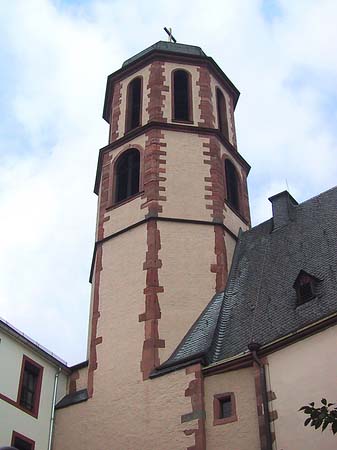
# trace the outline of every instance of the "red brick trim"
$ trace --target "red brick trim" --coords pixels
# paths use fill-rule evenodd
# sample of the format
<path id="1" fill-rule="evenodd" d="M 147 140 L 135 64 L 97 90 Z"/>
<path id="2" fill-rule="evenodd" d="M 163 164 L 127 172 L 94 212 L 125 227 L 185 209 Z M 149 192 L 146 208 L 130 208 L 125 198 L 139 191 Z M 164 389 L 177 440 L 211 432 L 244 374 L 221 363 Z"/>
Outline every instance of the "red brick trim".
<path id="1" fill-rule="evenodd" d="M 201 121 L 197 125 L 201 127 L 206 127 L 215 128 L 215 119 L 213 111 L 212 93 L 211 86 L 211 78 L 209 69 L 205 66 L 201 66 L 197 68 L 199 75 L 199 79 L 196 84 L 200 87 L 199 92 L 200 102 L 199 107 L 200 111 L 200 117 Z"/>
<path id="2" fill-rule="evenodd" d="M 140 89 L 140 104 L 139 119 L 139 123 L 138 127 L 134 127 L 137 128 L 141 126 L 142 126 L 142 122 L 143 102 L 143 78 L 141 75 L 137 75 L 139 76 L 134 77 L 128 84 L 126 92 L 126 100 L 125 121 L 125 134 L 134 129 L 130 127 L 130 110 L 129 112 L 130 104 L 130 87 L 132 82 L 138 78 L 139 78 L 141 82 Z"/>
<path id="3" fill-rule="evenodd" d="M 41 392 L 43 372 L 44 368 L 33 360 L 25 355 L 23 355 L 21 369 L 19 384 L 16 406 L 20 409 L 33 417 L 38 418 L 40 398 Z M 20 404 L 21 393 L 23 385 L 24 371 L 26 362 L 27 362 L 36 367 L 39 371 L 39 373 L 36 388 L 35 386 L 34 401 L 34 406 L 32 411 L 26 408 Z"/>
<path id="4" fill-rule="evenodd" d="M 148 98 L 149 98 L 147 109 L 146 109 L 149 115 L 149 121 L 155 120 L 153 121 L 167 122 L 167 118 L 164 118 L 163 114 L 166 97 L 163 92 L 169 92 L 169 86 L 164 85 L 166 78 L 164 74 L 165 70 L 164 66 L 164 62 L 160 61 L 153 61 L 150 67 L 150 72 L 149 79 L 147 87 L 149 90 Z"/>
<path id="5" fill-rule="evenodd" d="M 232 136 L 232 144 L 237 150 L 237 144 L 236 133 L 234 115 L 234 105 L 233 98 L 230 94 L 229 99 L 228 119 L 229 132 L 229 136 Z"/>
<path id="6" fill-rule="evenodd" d="M 267 439 L 267 434 L 265 418 L 264 413 L 268 414 L 268 421 L 269 419 L 269 412 L 264 412 L 263 398 L 262 389 L 265 389 L 262 385 L 261 378 L 261 372 L 260 374 L 261 369 L 256 362 L 253 363 L 254 373 L 255 388 L 258 422 L 261 450 L 268 450 Z M 266 358 L 262 358 L 261 361 L 263 365 L 266 363 Z"/>
<path id="7" fill-rule="evenodd" d="M 147 139 L 145 145 L 144 164 L 143 187 L 144 193 L 142 197 L 145 201 L 141 206 L 141 208 L 148 208 L 148 215 L 152 216 L 158 216 L 158 213 L 162 213 L 162 206 L 158 203 L 166 200 L 166 196 L 161 194 L 165 191 L 165 187 L 160 185 L 160 183 L 166 181 L 166 168 L 161 166 L 166 164 L 165 156 L 167 152 L 161 149 L 166 147 L 166 143 L 160 141 L 165 137 L 161 130 L 153 129 L 148 132 L 145 135 Z"/>
<path id="8" fill-rule="evenodd" d="M 192 413 L 184 414 L 181 418 L 181 422 L 183 423 L 197 419 L 197 426 L 193 428 L 185 429 L 183 433 L 187 436 L 194 434 L 195 444 L 187 448 L 187 450 L 206 450 L 205 414 L 204 393 L 204 380 L 201 369 L 201 364 L 196 364 L 189 367 L 185 370 L 186 375 L 193 373 L 195 377 L 189 383 L 188 387 L 185 391 L 185 397 L 190 397 L 191 399 Z"/>
<path id="9" fill-rule="evenodd" d="M 88 396 L 90 399 L 93 395 L 94 389 L 94 373 L 98 366 L 96 346 L 103 342 L 102 336 L 97 336 L 98 330 L 98 321 L 100 316 L 99 303 L 100 278 L 102 269 L 103 250 L 102 243 L 99 243 L 96 250 L 96 256 L 94 276 L 93 296 L 91 318 L 91 334 L 89 344 L 88 384 Z M 104 224 L 106 221 L 105 214 L 109 199 L 109 193 L 111 172 L 110 171 L 112 157 L 107 153 L 103 155 L 102 180 L 101 178 L 100 198 L 98 216 L 97 238 L 100 242 L 104 237 Z"/>
<path id="10" fill-rule="evenodd" d="M 223 291 L 225 287 L 227 279 L 228 273 L 227 253 L 226 248 L 223 229 L 221 225 L 214 225 L 215 241 L 214 251 L 216 256 L 216 263 L 211 265 L 211 272 L 216 274 L 216 280 L 215 289 L 217 293 Z"/>
<path id="11" fill-rule="evenodd" d="M 18 407 L 17 401 L 13 400 L 5 395 L 1 393 L 0 394 L 0 399 L 15 407 Z"/>
<path id="12" fill-rule="evenodd" d="M 210 176 L 205 178 L 206 185 L 205 188 L 206 193 L 205 198 L 206 201 L 211 201 L 211 203 L 206 203 L 206 209 L 210 210 L 214 225 L 215 241 L 214 250 L 216 257 L 216 262 L 211 264 L 210 268 L 211 272 L 216 274 L 215 291 L 220 292 L 224 289 L 228 273 L 227 252 L 224 237 L 224 233 L 222 225 L 224 220 L 224 201 L 225 193 L 223 164 L 221 157 L 220 142 L 214 137 L 210 137 L 208 142 L 203 142 L 203 147 L 209 150 L 203 152 L 205 158 L 204 163 L 210 165 Z"/>
<path id="13" fill-rule="evenodd" d="M 160 362 L 159 355 L 159 348 L 165 348 L 165 341 L 159 338 L 159 334 L 158 325 L 161 314 L 158 296 L 158 293 L 163 292 L 164 288 L 159 285 L 159 279 L 158 272 L 162 265 L 161 259 L 158 258 L 160 247 L 160 233 L 157 227 L 157 220 L 147 222 L 147 239 L 148 249 L 146 253 L 146 259 L 142 268 L 146 271 L 146 286 L 144 290 L 145 298 L 145 312 L 139 316 L 139 322 L 144 321 L 144 328 L 145 334 L 143 346 L 141 365 L 141 370 L 143 374 L 143 380 L 148 379 L 150 374 L 155 367 L 159 366 Z"/>
<path id="14" fill-rule="evenodd" d="M 242 214 L 250 227 L 251 224 L 250 209 L 248 193 L 247 178 L 247 177 L 246 173 L 244 169 L 241 169 L 241 189 L 242 209 Z"/>
<path id="15" fill-rule="evenodd" d="M 171 115 L 172 121 L 178 123 L 193 124 L 193 103 L 192 82 L 192 77 L 189 71 L 186 70 L 181 68 L 177 68 L 171 71 Z M 180 70 L 181 72 L 181 70 L 187 73 L 188 77 L 188 120 L 179 120 L 175 118 L 174 111 L 174 73 Z"/>
<path id="16" fill-rule="evenodd" d="M 11 442 L 11 446 L 14 446 L 16 438 L 18 438 L 20 439 L 31 446 L 31 450 L 34 450 L 35 448 L 35 441 L 13 430 Z"/>
<path id="17" fill-rule="evenodd" d="M 145 312 L 139 316 L 139 321 L 144 321 L 144 331 L 145 335 L 144 339 L 141 363 L 140 365 L 144 380 L 148 379 L 150 374 L 154 368 L 160 365 L 159 354 L 159 348 L 165 348 L 165 341 L 159 338 L 159 331 L 158 326 L 161 315 L 158 294 L 164 291 L 164 287 L 159 284 L 159 271 L 162 265 L 162 261 L 159 257 L 159 252 L 161 247 L 160 236 L 157 220 L 151 220 L 147 222 L 147 249 L 146 256 L 143 268 L 146 272 L 146 285 L 144 290 L 145 298 Z M 165 192 L 165 187 L 160 184 L 167 179 L 164 176 L 166 172 L 165 167 L 160 167 L 166 163 L 165 158 L 166 152 L 161 149 L 167 145 L 160 140 L 164 137 L 160 130 L 150 130 L 146 135 L 146 139 L 144 158 L 144 192 L 142 197 L 145 201 L 140 207 L 147 210 L 146 217 L 157 217 L 163 208 L 160 202 L 166 201 Z"/>
<path id="18" fill-rule="evenodd" d="M 96 241 L 95 244 L 92 259 L 90 271 L 89 282 L 92 283 L 94 270 L 94 264 L 96 260 L 96 252 L 99 245 L 109 240 L 113 239 L 122 234 L 123 234 L 132 229 L 142 225 L 148 221 L 155 219 L 149 215 L 148 217 L 122 228 L 115 232 L 111 234 L 106 236 L 102 241 Z M 214 226 L 214 222 L 210 221 L 205 221 L 201 220 L 178 218 L 158 216 L 156 218 L 157 222 L 167 222 L 180 223 L 200 225 L 207 226 Z M 226 233 L 236 242 L 238 239 L 237 235 L 224 224 L 219 224 Z M 144 191 L 129 199 L 130 201 L 143 195 Z M 122 204 L 122 203 L 107 209 L 109 211 Z"/>
<path id="19" fill-rule="evenodd" d="M 77 390 L 77 384 L 76 382 L 79 378 L 79 370 L 76 370 L 72 372 L 69 378 L 69 394 L 72 394 L 76 392 Z"/>
<path id="20" fill-rule="evenodd" d="M 224 175 L 224 171 L 221 158 L 220 142 L 214 137 L 210 137 L 208 142 L 203 142 L 203 147 L 209 150 L 203 152 L 203 154 L 206 158 L 203 163 L 210 165 L 210 176 L 205 179 L 206 183 L 205 191 L 206 189 L 205 199 L 212 202 L 210 204 L 206 204 L 206 209 L 211 209 L 211 216 L 214 222 L 223 223 L 224 217 L 224 198 L 225 194 Z"/>
<path id="21" fill-rule="evenodd" d="M 117 82 L 114 86 L 113 96 L 111 109 L 110 128 L 110 142 L 112 142 L 119 138 L 119 134 L 119 120 L 121 112 L 121 107 L 120 109 L 122 93 L 121 95 L 122 86 L 121 82 Z"/>
<path id="22" fill-rule="evenodd" d="M 213 424 L 214 426 L 219 425 L 221 425 L 233 422 L 238 420 L 236 409 L 236 405 L 235 396 L 233 392 L 225 392 L 227 393 L 216 394 L 214 395 L 213 402 Z M 230 417 L 222 418 L 221 415 L 221 400 L 225 398 L 230 396 L 230 400 L 232 408 L 232 413 Z"/>

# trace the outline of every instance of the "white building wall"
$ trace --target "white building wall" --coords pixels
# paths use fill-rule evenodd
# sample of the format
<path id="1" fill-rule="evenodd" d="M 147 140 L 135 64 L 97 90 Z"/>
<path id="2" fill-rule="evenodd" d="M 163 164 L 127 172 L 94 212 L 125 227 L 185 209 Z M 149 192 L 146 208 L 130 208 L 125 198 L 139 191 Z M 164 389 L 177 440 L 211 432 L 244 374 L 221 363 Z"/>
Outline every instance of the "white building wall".
<path id="1" fill-rule="evenodd" d="M 1 365 L 0 388 L 0 422 L 0 446 L 10 445 L 13 431 L 15 431 L 35 441 L 35 450 L 47 450 L 52 406 L 52 402 L 55 376 L 58 371 L 58 367 L 41 356 L 40 352 L 33 350 L 2 330 L 0 330 L 0 357 Z M 16 402 L 17 401 L 20 377 L 23 355 L 25 355 L 43 367 L 43 372 L 38 417 L 36 418 L 4 400 L 3 395 Z M 66 393 L 67 376 L 61 371 L 59 378 L 57 400 L 60 400 Z"/>
<path id="2" fill-rule="evenodd" d="M 306 405 L 313 401 L 318 407 L 323 396 L 330 402 L 337 402 L 337 359 L 335 355 L 335 351 L 337 344 L 337 326 L 327 329 L 315 335 L 298 342 L 268 356 L 271 389 L 275 392 L 276 398 L 272 403 L 272 409 L 277 411 L 278 417 L 274 422 L 276 436 L 277 450 L 331 450 L 336 449 L 337 442 L 336 438 L 329 429 L 322 432 L 311 427 L 304 427 L 304 420 L 310 416 L 298 411 L 301 406 Z"/>

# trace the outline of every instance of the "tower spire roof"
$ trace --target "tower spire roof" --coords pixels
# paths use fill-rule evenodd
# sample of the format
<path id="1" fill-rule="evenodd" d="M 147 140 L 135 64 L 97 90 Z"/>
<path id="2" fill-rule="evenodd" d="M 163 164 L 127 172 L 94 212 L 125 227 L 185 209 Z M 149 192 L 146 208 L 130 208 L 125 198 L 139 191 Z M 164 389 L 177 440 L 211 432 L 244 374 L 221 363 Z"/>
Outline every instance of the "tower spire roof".
<path id="1" fill-rule="evenodd" d="M 167 52 L 172 53 L 192 56 L 207 57 L 205 53 L 201 48 L 197 46 L 178 43 L 163 41 L 158 41 L 158 42 L 150 46 L 133 56 L 126 60 L 122 65 L 123 68 L 136 61 L 142 58 L 149 53 L 155 50 Z"/>

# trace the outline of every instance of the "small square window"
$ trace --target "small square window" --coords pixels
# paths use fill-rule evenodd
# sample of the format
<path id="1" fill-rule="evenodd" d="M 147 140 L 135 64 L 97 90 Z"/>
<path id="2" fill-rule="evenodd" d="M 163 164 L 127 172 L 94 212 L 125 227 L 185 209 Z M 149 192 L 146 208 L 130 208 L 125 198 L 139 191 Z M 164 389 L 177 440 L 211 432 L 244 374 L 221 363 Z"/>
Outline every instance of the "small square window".
<path id="1" fill-rule="evenodd" d="M 14 431 L 13 430 L 11 446 L 12 445 L 18 450 L 34 450 L 35 448 L 35 442 L 32 440 Z"/>
<path id="2" fill-rule="evenodd" d="M 21 377 L 18 395 L 18 402 L 19 406 L 25 411 L 37 417 L 38 413 L 39 404 L 41 388 L 43 367 L 33 361 L 24 355 L 23 359 L 21 373 Z"/>
<path id="3" fill-rule="evenodd" d="M 217 425 L 224 424 L 232 422 L 237 421 L 235 398 L 233 391 L 228 393 L 214 395 L 213 406 L 214 416 L 213 425 Z"/>
<path id="4" fill-rule="evenodd" d="M 232 413 L 232 407 L 231 396 L 229 396 L 219 399 L 220 405 L 220 418 L 226 418 L 231 417 Z"/>

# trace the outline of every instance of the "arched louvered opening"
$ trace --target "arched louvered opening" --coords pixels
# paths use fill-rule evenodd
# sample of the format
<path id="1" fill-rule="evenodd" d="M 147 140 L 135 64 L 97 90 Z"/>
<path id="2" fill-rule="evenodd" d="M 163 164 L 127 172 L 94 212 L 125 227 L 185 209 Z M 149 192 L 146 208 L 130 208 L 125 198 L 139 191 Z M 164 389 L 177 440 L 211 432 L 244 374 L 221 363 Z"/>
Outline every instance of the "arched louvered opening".
<path id="1" fill-rule="evenodd" d="M 220 89 L 217 88 L 216 91 L 217 110 L 218 118 L 218 127 L 223 135 L 228 139 L 229 139 L 228 126 L 228 121 L 226 105 L 225 97 L 224 96 Z"/>
<path id="2" fill-rule="evenodd" d="M 126 120 L 126 132 L 127 132 L 141 125 L 141 112 L 142 90 L 142 81 L 141 77 L 137 77 L 130 82 L 127 89 L 127 97 Z"/>
<path id="3" fill-rule="evenodd" d="M 235 210 L 239 211 L 240 204 L 239 203 L 239 181 L 238 177 L 237 172 L 233 164 L 230 160 L 226 159 L 225 162 L 225 175 L 226 181 L 227 201 Z"/>
<path id="4" fill-rule="evenodd" d="M 122 154 L 118 160 L 116 164 L 115 175 L 115 202 L 117 203 L 122 201 L 138 193 L 139 192 L 140 172 L 140 154 L 138 150 L 134 149 L 130 149 Z"/>
<path id="5" fill-rule="evenodd" d="M 173 74 L 173 119 L 179 121 L 191 121 L 191 111 L 190 74 L 184 70 L 176 70 Z"/>

